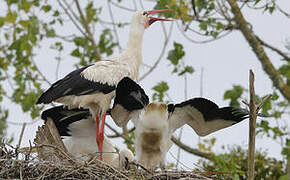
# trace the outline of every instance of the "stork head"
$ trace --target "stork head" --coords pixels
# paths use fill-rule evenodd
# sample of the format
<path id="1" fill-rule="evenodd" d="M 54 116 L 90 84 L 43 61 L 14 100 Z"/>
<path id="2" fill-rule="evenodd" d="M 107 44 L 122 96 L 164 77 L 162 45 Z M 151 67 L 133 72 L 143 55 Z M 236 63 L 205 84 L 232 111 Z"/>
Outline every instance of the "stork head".
<path id="1" fill-rule="evenodd" d="M 147 28 L 152 24 L 157 21 L 171 21 L 171 20 L 159 18 L 149 16 L 151 15 L 162 12 L 170 11 L 170 9 L 161 9 L 159 10 L 153 10 L 149 11 L 143 10 L 139 10 L 134 13 L 132 20 L 132 24 L 136 24 L 141 25 L 145 28 Z"/>
<path id="2" fill-rule="evenodd" d="M 164 122 L 167 122 L 168 118 L 167 104 L 161 103 L 150 103 L 145 109 L 145 111 L 143 116 L 145 121 L 149 121 L 153 120 L 156 125 L 159 123 L 164 124 Z"/>

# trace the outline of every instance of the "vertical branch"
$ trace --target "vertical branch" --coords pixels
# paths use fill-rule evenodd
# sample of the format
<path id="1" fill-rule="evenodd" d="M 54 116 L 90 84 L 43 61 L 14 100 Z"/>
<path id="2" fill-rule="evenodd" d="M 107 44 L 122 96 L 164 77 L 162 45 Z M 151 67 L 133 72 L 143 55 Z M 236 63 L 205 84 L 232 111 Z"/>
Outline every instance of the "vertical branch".
<path id="1" fill-rule="evenodd" d="M 255 164 L 254 160 L 255 154 L 255 137 L 256 119 L 257 118 L 256 107 L 254 97 L 255 97 L 254 82 L 254 74 L 251 69 L 250 71 L 249 80 L 250 98 L 250 102 L 249 106 L 250 110 L 249 129 L 249 145 L 248 150 L 248 179 L 250 180 L 254 180 Z"/>
<path id="2" fill-rule="evenodd" d="M 86 32 L 88 35 L 88 37 L 92 44 L 94 52 L 95 52 L 96 58 L 97 61 L 101 60 L 101 57 L 99 52 L 95 41 L 93 37 L 93 35 L 89 27 L 89 25 L 83 13 L 79 3 L 78 0 L 75 0 L 76 5 L 79 13 L 80 15 L 81 22 L 86 31 Z"/>

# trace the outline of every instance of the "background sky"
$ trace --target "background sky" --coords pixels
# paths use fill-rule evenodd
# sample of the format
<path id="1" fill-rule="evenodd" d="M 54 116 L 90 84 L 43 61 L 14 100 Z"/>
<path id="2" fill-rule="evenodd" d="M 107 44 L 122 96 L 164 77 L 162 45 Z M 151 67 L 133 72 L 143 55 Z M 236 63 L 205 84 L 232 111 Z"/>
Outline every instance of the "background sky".
<path id="1" fill-rule="evenodd" d="M 177 27 L 177 22 L 172 21 L 173 27 L 172 36 L 166 49 L 165 55 L 156 69 L 145 79 L 140 82 L 140 84 L 150 96 L 154 93 L 151 88 L 161 81 L 167 81 L 170 86 L 169 95 L 175 104 L 184 100 L 184 80 L 174 75 L 169 75 L 173 68 L 170 66 L 170 62 L 166 59 L 168 50 L 172 49 L 174 41 L 183 44 L 186 54 L 184 58 L 187 64 L 193 66 L 195 70 L 193 74 L 187 78 L 188 87 L 187 92 L 187 98 L 200 97 L 200 80 L 201 70 L 203 67 L 203 97 L 207 98 L 215 102 L 221 106 L 227 106 L 229 102 L 223 100 L 223 94 L 225 90 L 231 89 L 233 85 L 238 84 L 248 88 L 248 79 L 249 69 L 252 69 L 255 74 L 255 85 L 256 93 L 260 95 L 265 95 L 271 93 L 273 89 L 272 83 L 262 69 L 263 68 L 240 32 L 236 31 L 221 39 L 205 44 L 194 44 L 185 39 Z M 287 39 L 290 38 L 290 21 L 279 13 L 269 15 L 260 11 L 256 11 L 245 8 L 243 12 L 247 21 L 253 25 L 254 32 L 262 39 L 275 47 L 285 50 L 284 45 Z M 222 145 L 230 146 L 238 144 L 246 149 L 248 141 L 248 119 L 236 125 L 224 129 L 200 139 L 209 139 L 213 137 L 218 138 L 213 150 L 213 152 L 223 152 Z M 147 29 L 144 35 L 143 42 L 143 62 L 147 64 L 154 64 L 159 55 L 164 42 L 164 38 L 161 29 L 161 23 L 157 22 Z M 35 59 L 39 67 L 51 82 L 55 81 L 55 72 L 56 62 L 54 58 L 56 56 L 55 52 L 49 49 L 52 40 L 47 40 L 42 43 L 40 48 L 35 53 L 36 55 Z M 31 122 L 30 116 L 22 113 L 20 108 L 5 100 L 3 106 L 10 109 L 8 129 L 8 135 L 14 137 L 13 144 L 17 144 L 21 128 L 20 122 Z M 72 66 L 78 61 L 69 55 L 73 47 L 65 44 L 65 49 L 62 55 L 65 60 L 60 65 L 61 70 L 58 77 L 60 78 L 76 68 Z M 280 154 L 281 150 L 280 145 L 276 142 L 270 141 L 260 136 L 256 141 L 257 149 L 262 148 L 267 150 L 270 156 L 281 158 Z M 39 118 L 34 123 L 30 123 L 25 129 L 22 146 L 29 146 L 29 141 L 33 141 L 37 127 L 43 123 Z M 186 125 L 183 130 L 182 141 L 192 147 L 197 148 L 198 141 L 198 137 L 194 131 Z M 112 6 L 114 18 L 116 22 L 130 22 L 132 13 Z M 187 166 L 194 168 L 199 158 L 182 151 L 181 156 L 181 162 Z M 128 37 L 129 25 L 118 31 L 121 47 L 125 48 Z M 60 27 L 57 32 L 80 34 L 71 23 L 66 23 L 66 27 Z M 282 63 L 279 56 L 272 52 L 267 50 L 268 54 L 276 66 Z M 168 162 L 175 162 L 174 158 L 177 152 L 177 147 L 173 146 L 167 156 Z M 281 0 L 277 1 L 280 6 L 284 8 L 286 12 L 290 12 L 290 1 Z M 106 3 L 102 0 L 103 6 L 102 16 L 104 20 L 110 20 Z M 152 9 L 154 3 L 145 0 L 143 4 L 147 10 Z M 112 141 L 120 148 L 125 147 L 121 140 L 113 139 Z M 123 1 L 123 5 L 135 9 L 134 4 L 130 1 Z M 186 34 L 194 39 L 201 40 L 194 34 Z M 97 25 L 95 34 L 97 39 L 100 32 Z M 148 70 L 144 65 L 141 69 L 141 74 Z M 276 123 L 274 119 L 268 118 L 271 125 Z M 167 22 L 163 24 L 169 29 L 170 23 Z M 113 54 L 116 55 L 120 52 L 116 49 Z M 49 86 L 44 84 L 42 89 L 46 89 Z M 284 117 L 288 122 L 290 126 L 289 117 Z M 141 9 L 140 3 L 137 3 L 137 8 Z M 106 119 L 111 124 L 113 124 L 112 120 Z M 106 133 L 110 134 L 110 130 L 106 130 Z M 187 169 L 184 165 L 179 167 Z"/>

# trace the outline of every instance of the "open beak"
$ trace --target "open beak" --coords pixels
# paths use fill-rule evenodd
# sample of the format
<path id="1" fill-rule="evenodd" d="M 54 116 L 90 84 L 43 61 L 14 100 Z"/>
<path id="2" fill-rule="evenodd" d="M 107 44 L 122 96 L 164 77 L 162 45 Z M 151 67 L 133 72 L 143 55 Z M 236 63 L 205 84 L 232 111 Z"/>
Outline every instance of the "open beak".
<path id="1" fill-rule="evenodd" d="M 172 20 L 160 18 L 152 17 L 148 17 L 150 18 L 148 22 L 146 23 L 145 27 L 147 28 L 152 24 L 157 21 L 172 21 Z M 154 10 L 148 11 L 148 15 L 156 14 L 157 13 L 164 12 L 173 11 L 170 9 L 160 9 L 158 10 Z"/>

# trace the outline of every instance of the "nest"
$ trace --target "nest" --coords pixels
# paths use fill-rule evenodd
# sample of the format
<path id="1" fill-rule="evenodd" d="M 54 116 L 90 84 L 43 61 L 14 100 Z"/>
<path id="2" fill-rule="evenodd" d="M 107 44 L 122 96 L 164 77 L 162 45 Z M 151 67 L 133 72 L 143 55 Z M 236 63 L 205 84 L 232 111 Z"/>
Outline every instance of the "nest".
<path id="1" fill-rule="evenodd" d="M 115 168 L 97 159 L 97 156 L 88 162 L 80 162 L 69 155 L 64 146 L 59 135 L 55 130 L 55 126 L 52 122 L 48 121 L 45 125 L 39 128 L 34 142 L 35 146 L 21 149 L 15 148 L 7 144 L 2 143 L 0 147 L 0 178 L 3 179 L 155 179 L 171 179 L 190 179 L 205 180 L 212 179 L 197 172 L 187 171 L 151 171 L 133 162 L 129 164 L 131 168 L 130 170 L 123 170 Z"/>

